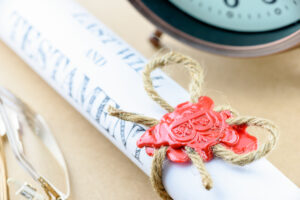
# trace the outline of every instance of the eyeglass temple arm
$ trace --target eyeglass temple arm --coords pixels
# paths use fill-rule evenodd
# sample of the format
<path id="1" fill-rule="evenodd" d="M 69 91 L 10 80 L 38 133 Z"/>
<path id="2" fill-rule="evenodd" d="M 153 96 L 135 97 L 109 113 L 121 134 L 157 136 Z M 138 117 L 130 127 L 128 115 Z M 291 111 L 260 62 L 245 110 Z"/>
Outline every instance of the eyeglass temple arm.
<path id="1" fill-rule="evenodd" d="M 0 180 L 1 178 L 0 183 L 0 200 L 7 200 L 8 198 L 8 191 L 6 181 L 7 177 L 6 176 L 6 164 L 4 152 L 4 148 L 2 138 L 0 134 Z"/>

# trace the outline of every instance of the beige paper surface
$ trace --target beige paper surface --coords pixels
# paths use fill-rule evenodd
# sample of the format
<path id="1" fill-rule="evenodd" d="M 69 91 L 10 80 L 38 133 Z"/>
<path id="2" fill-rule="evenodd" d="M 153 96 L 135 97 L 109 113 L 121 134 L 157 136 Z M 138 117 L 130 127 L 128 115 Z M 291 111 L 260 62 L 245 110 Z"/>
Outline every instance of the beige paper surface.
<path id="1" fill-rule="evenodd" d="M 10 89 L 20 96 L 36 110 L 46 118 L 64 153 L 70 170 L 71 180 L 72 199 L 157 199 L 151 188 L 148 178 L 132 163 L 64 100 L 15 55 L 11 50 L 0 42 L 0 84 Z M 206 93 L 215 99 L 217 103 L 229 103 L 243 114 L 256 115 L 273 120 L 280 126 L 281 132 L 280 142 L 277 149 L 267 158 L 294 182 L 300 187 L 300 159 L 300 147 L 298 143 L 300 136 L 300 64 L 299 49 L 268 57 L 251 59 L 235 59 L 216 56 L 193 49 L 165 36 L 162 41 L 169 47 L 196 58 L 202 63 L 206 70 Z M 155 28 L 142 17 L 125 1 L 118 1 L 78 1 L 85 7 L 132 46 L 144 55 L 149 58 L 156 52 L 146 40 L 151 31 Z M 18 178 L 24 176 L 22 171 L 13 159 L 10 151 L 7 147 L 6 152 L 8 156 L 9 175 Z M 177 68 L 168 69 L 169 74 L 186 88 L 189 78 L 184 70 Z M 45 162 L 40 164 L 50 170 L 52 165 Z M 60 177 L 60 172 L 54 173 Z"/>

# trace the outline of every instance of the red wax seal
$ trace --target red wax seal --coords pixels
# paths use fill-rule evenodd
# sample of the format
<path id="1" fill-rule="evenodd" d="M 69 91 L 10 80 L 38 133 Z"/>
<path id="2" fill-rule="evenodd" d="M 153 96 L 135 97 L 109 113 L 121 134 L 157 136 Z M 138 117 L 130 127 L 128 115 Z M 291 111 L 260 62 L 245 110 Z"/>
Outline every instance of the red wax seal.
<path id="1" fill-rule="evenodd" d="M 231 113 L 228 111 L 217 112 L 213 110 L 214 102 L 208 97 L 204 96 L 199 98 L 198 103 L 185 102 L 177 106 L 173 112 L 165 114 L 161 120 L 160 123 L 146 131 L 137 142 L 137 146 L 140 148 L 146 147 L 146 153 L 151 156 L 153 155 L 154 151 L 162 146 L 168 146 L 167 155 L 170 160 L 176 162 L 186 162 L 190 160 L 184 150 L 184 146 L 188 146 L 196 150 L 205 162 L 213 159 L 212 145 L 221 144 L 238 154 L 246 153 L 257 149 L 257 138 L 246 133 L 247 125 L 228 125 L 225 120 L 231 117 Z"/>

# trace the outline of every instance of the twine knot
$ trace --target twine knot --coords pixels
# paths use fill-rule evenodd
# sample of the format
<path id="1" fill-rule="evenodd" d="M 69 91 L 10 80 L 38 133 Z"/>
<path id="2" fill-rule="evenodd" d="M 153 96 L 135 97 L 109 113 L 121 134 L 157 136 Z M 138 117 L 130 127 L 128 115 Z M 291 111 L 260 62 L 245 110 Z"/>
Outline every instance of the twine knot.
<path id="1" fill-rule="evenodd" d="M 115 116 L 123 120 L 129 121 L 142 124 L 151 127 L 145 134 L 147 139 L 143 144 L 143 135 L 137 143 L 139 147 L 146 147 L 146 152 L 153 157 L 150 181 L 154 189 L 162 199 L 172 199 L 166 191 L 162 181 L 163 164 L 167 155 L 170 160 L 181 162 L 190 160 L 198 170 L 201 176 L 203 185 L 205 189 L 210 190 L 213 186 L 213 182 L 204 165 L 204 161 L 209 161 L 213 155 L 233 164 L 242 166 L 250 163 L 263 157 L 273 149 L 278 140 L 278 130 L 276 126 L 268 120 L 256 117 L 246 116 L 239 116 L 237 112 L 228 105 L 223 105 L 214 107 L 212 101 L 207 97 L 201 97 L 202 93 L 202 86 L 204 77 L 203 70 L 199 63 L 191 58 L 175 52 L 170 52 L 160 57 L 156 57 L 147 64 L 144 70 L 143 75 L 144 88 L 148 95 L 163 108 L 169 112 L 164 117 L 169 119 L 167 120 L 163 119 L 160 121 L 156 119 L 138 114 L 124 111 L 110 106 L 108 111 L 110 115 Z M 153 85 L 150 75 L 155 69 L 164 67 L 173 63 L 181 64 L 190 71 L 191 81 L 189 86 L 190 102 L 183 103 L 174 108 L 155 91 Z M 212 131 L 216 137 L 210 144 L 211 146 L 200 147 L 191 145 L 196 142 L 189 142 L 188 138 L 194 138 L 190 135 L 196 132 L 188 132 L 191 128 L 201 130 Z M 246 133 L 246 128 L 250 126 L 261 127 L 269 132 L 268 138 L 266 142 L 257 147 L 256 138 Z M 168 121 L 172 118 L 172 124 L 167 124 L 175 128 L 179 135 L 171 135 L 167 140 L 166 137 L 155 139 L 148 137 L 156 133 L 164 131 L 159 125 Z M 203 113 L 207 114 L 218 121 L 217 126 L 208 126 L 209 120 L 204 117 L 199 118 Z M 196 112 L 193 116 L 198 117 L 195 121 L 191 116 L 186 121 L 182 120 L 185 110 Z M 239 144 L 239 137 L 244 141 L 249 142 L 250 149 L 246 149 Z M 171 148 L 174 143 L 183 148 Z M 146 146 L 150 141 L 153 146 Z M 179 115 L 179 118 L 174 117 L 175 114 Z M 167 144 L 171 146 L 163 146 Z"/>

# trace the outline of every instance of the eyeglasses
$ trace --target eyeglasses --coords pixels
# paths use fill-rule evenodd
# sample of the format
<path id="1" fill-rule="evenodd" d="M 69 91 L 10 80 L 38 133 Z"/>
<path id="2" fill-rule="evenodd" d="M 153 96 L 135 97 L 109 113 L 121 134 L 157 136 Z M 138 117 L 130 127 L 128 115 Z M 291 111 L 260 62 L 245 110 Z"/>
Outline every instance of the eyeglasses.
<path id="1" fill-rule="evenodd" d="M 70 194 L 70 187 L 69 176 L 65 160 L 60 149 L 45 120 L 17 97 L 6 89 L 0 87 L 0 133 L 5 134 L 15 157 L 19 164 L 44 191 L 45 195 L 41 194 L 37 189 L 27 183 L 22 183 L 10 177 L 7 181 L 10 185 L 17 187 L 16 194 L 19 194 L 28 199 L 33 199 L 42 200 L 46 199 L 45 194 L 48 199 L 63 200 L 67 199 Z M 24 146 L 21 136 L 25 136 L 28 132 L 32 132 L 44 145 L 54 159 L 63 171 L 64 175 L 64 179 L 66 190 L 65 194 L 62 192 L 44 176 L 39 173 L 29 160 L 27 155 L 24 152 Z M 0 178 L 2 177 L 2 182 L 0 182 L 0 188 L 4 191 L 2 198 L 4 199 L 8 199 L 6 181 L 5 163 L 2 140 L 0 138 L 0 159 Z M 29 127 L 29 131 L 25 127 Z M 30 145 L 31 141 L 29 141 Z"/>

